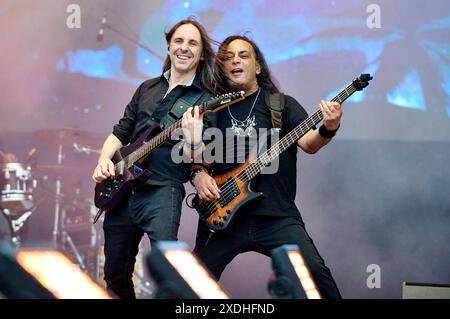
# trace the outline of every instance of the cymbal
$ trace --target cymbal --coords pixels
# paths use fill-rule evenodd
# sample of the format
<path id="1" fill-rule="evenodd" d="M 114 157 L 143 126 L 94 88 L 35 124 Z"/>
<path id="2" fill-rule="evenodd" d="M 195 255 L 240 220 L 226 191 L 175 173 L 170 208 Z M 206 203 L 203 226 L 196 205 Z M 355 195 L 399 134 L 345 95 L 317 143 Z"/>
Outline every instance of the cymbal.
<path id="1" fill-rule="evenodd" d="M 99 148 L 102 144 L 106 137 L 106 135 L 99 133 L 95 133 L 76 129 L 68 128 L 50 128 L 34 131 L 33 136 L 42 141 L 53 144 L 67 146 L 72 146 L 75 144 L 80 145 L 84 147 L 94 147 Z"/>

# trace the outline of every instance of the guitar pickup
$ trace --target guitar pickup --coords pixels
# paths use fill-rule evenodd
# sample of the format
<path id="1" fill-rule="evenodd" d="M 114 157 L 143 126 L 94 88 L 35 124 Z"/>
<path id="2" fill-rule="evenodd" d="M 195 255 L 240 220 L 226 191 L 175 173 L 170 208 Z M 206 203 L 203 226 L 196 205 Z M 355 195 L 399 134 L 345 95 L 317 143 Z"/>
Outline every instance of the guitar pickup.
<path id="1" fill-rule="evenodd" d="M 227 194 L 224 196 L 222 196 L 219 202 L 222 208 L 224 207 L 240 194 L 240 191 L 238 187 L 234 178 L 232 178 L 225 182 L 222 186 L 226 185 L 227 190 L 225 191 L 224 190 L 223 195 L 226 191 Z"/>

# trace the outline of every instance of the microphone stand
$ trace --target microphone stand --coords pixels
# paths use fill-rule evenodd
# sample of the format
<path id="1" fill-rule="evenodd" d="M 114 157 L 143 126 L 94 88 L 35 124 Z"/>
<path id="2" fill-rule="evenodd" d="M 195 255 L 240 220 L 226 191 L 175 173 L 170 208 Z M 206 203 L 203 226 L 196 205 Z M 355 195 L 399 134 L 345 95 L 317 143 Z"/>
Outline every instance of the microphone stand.
<path id="1" fill-rule="evenodd" d="M 116 33 L 122 37 L 128 40 L 138 46 L 147 51 L 151 54 L 158 58 L 159 60 L 163 61 L 166 59 L 160 55 L 144 44 L 142 43 L 138 40 L 134 39 L 123 33 L 117 29 L 113 27 L 109 24 L 105 22 L 103 25 L 104 25 L 104 27 Z"/>
<path id="2" fill-rule="evenodd" d="M 59 224 L 61 197 L 62 199 L 61 192 L 61 178 L 58 174 L 56 181 L 56 191 L 55 208 L 54 221 L 52 237 L 52 244 L 53 242 L 55 248 L 59 247 L 58 246 Z M 62 159 L 64 156 L 62 152 L 62 145 L 60 144 L 58 149 L 57 164 L 60 165 L 62 164 Z"/>

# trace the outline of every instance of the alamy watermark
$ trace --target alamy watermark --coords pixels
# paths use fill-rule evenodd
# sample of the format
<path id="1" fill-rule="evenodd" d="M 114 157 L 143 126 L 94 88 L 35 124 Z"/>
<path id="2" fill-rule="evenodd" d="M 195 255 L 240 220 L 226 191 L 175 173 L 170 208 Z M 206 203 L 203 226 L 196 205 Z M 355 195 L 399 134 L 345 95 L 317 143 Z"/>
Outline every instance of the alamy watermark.
<path id="1" fill-rule="evenodd" d="M 81 28 L 81 7 L 77 4 L 69 4 L 66 9 L 66 13 L 69 13 L 66 20 L 66 26 L 70 29 L 77 29 Z"/>
<path id="2" fill-rule="evenodd" d="M 377 264 L 371 264 L 367 266 L 366 271 L 366 272 L 371 274 L 366 278 L 366 284 L 369 289 L 377 288 L 381 288 L 381 269 L 379 265 Z"/>
<path id="3" fill-rule="evenodd" d="M 371 14 L 367 17 L 366 23 L 367 27 L 371 29 L 378 28 L 376 29 L 381 28 L 381 9 L 379 5 L 377 4 L 369 4 L 366 9 L 366 12 Z"/>
<path id="4" fill-rule="evenodd" d="M 228 127 L 225 132 L 217 128 L 207 128 L 203 134 L 203 140 L 206 146 L 202 154 L 194 159 L 194 163 L 200 163 L 204 162 L 211 163 L 236 163 L 240 164 L 245 163 L 248 159 L 252 162 L 258 159 L 262 169 L 261 174 L 273 174 L 277 172 L 279 167 L 279 157 L 280 151 L 279 134 L 279 130 L 260 128 L 257 133 L 255 129 L 247 136 L 236 136 L 236 132 Z M 172 148 L 171 154 L 171 158 L 174 163 L 190 163 L 193 161 L 183 154 L 184 135 L 182 129 L 172 133 L 171 139 L 180 141 Z"/>

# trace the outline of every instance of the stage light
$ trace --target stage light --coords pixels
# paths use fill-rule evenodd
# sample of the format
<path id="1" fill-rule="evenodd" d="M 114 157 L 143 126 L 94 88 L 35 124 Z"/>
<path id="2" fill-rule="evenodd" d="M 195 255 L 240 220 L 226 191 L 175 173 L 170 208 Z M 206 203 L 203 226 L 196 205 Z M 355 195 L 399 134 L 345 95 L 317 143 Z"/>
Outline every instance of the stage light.
<path id="1" fill-rule="evenodd" d="M 283 245 L 273 250 L 271 254 L 272 256 L 272 267 L 274 271 L 274 275 L 269 282 L 269 292 L 273 298 L 298 299 L 322 299 L 307 266 L 304 261 L 299 249 L 297 245 Z"/>
<path id="2" fill-rule="evenodd" d="M 198 258 L 191 253 L 187 244 L 182 242 L 168 241 L 161 241 L 152 246 L 151 252 L 147 256 L 147 265 L 152 276 L 155 280 L 159 287 L 156 298 L 172 298 L 195 299 L 229 299 L 228 295 L 209 272 L 203 265 Z"/>
<path id="3" fill-rule="evenodd" d="M 39 281 L 21 267 L 18 264 L 16 259 L 15 252 L 11 246 L 7 244 L 0 244 L 0 295 L 2 298 L 19 299 L 55 299 L 55 296 L 47 289 L 40 284 Z"/>
<path id="4" fill-rule="evenodd" d="M 7 248 L 2 248 L 0 255 L 0 292 L 7 298 L 46 298 L 71 299 L 111 299 L 111 296 L 76 265 L 60 252 L 52 249 L 40 248 L 36 249 L 24 248 L 13 251 Z"/>

